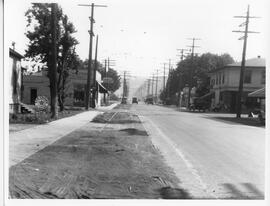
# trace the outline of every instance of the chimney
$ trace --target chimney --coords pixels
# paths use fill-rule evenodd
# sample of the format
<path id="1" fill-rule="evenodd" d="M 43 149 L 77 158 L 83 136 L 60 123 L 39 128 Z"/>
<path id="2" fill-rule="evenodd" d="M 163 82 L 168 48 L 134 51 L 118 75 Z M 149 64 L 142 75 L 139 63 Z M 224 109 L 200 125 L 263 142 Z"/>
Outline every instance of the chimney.
<path id="1" fill-rule="evenodd" d="M 16 44 L 13 40 L 12 44 L 12 48 L 15 52 L 15 44 Z"/>

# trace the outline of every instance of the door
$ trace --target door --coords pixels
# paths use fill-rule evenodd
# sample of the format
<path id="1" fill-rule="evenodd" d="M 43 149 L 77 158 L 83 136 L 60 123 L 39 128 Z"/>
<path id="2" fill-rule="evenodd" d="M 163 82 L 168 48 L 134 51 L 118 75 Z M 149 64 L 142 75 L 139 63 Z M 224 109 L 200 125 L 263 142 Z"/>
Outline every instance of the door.
<path id="1" fill-rule="evenodd" d="M 234 112 L 232 113 L 236 112 L 236 108 L 237 98 L 237 92 L 231 92 L 231 112 Z"/>
<path id="2" fill-rule="evenodd" d="M 35 101 L 37 97 L 37 89 L 33 88 L 31 88 L 30 93 L 30 104 L 34 105 L 35 103 Z"/>

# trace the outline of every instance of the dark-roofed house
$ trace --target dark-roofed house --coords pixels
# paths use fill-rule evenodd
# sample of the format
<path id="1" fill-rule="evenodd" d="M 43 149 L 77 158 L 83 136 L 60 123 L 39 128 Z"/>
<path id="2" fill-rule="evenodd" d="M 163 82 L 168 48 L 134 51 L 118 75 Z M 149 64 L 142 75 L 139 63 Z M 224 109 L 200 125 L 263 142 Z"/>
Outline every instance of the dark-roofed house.
<path id="1" fill-rule="evenodd" d="M 9 88 L 9 113 L 17 113 L 21 112 L 21 107 L 20 105 L 22 93 L 22 74 L 21 59 L 25 57 L 23 56 L 14 50 L 10 48 L 9 51 L 9 83 L 10 81 Z"/>
<path id="2" fill-rule="evenodd" d="M 215 70 L 210 73 L 210 78 L 211 90 L 214 94 L 212 101 L 213 106 L 222 105 L 226 108 L 231 112 L 235 112 L 236 108 L 236 104 L 239 84 L 241 64 L 241 62 L 237 62 L 232 64 L 229 64 L 221 68 Z M 265 59 L 259 57 L 246 60 L 243 87 L 243 96 L 242 100 L 243 106 L 243 111 L 248 110 L 248 108 L 256 107 L 257 102 L 252 98 L 248 98 L 248 94 L 264 87 L 265 85 L 265 72 L 266 66 Z"/>

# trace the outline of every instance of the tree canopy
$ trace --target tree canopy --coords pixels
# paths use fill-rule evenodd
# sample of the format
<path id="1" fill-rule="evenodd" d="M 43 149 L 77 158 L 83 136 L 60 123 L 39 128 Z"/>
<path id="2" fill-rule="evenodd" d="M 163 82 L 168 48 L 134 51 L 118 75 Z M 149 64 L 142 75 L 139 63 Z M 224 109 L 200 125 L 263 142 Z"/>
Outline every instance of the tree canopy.
<path id="1" fill-rule="evenodd" d="M 99 70 L 102 76 L 102 78 L 103 78 L 107 77 L 112 78 L 112 82 L 110 83 L 105 83 L 106 88 L 110 91 L 113 92 L 114 92 L 118 89 L 119 89 L 121 84 L 120 82 L 120 78 L 121 80 L 120 76 L 117 71 L 111 68 L 108 69 L 107 74 L 105 72 L 105 68 L 101 66 Z"/>
<path id="2" fill-rule="evenodd" d="M 52 47 L 52 42 L 51 29 L 52 31 L 51 15 L 52 11 L 51 10 L 50 4 L 44 3 L 33 3 L 31 8 L 29 8 L 25 14 L 28 23 L 27 28 L 26 36 L 29 40 L 28 48 L 25 56 L 32 60 L 43 63 L 47 67 L 48 71 L 48 76 L 50 79 L 50 73 L 52 53 L 51 51 Z M 56 32 L 57 68 L 58 76 L 57 81 L 58 99 L 61 111 L 63 107 L 65 95 L 65 88 L 66 80 L 69 75 L 69 71 L 72 69 L 77 69 L 80 62 L 79 58 L 75 51 L 75 47 L 79 42 L 72 36 L 76 31 L 74 25 L 69 21 L 68 16 L 63 13 L 62 9 L 58 5 L 56 12 Z"/>
<path id="3" fill-rule="evenodd" d="M 213 70 L 220 68 L 226 65 L 234 62 L 233 58 L 228 54 L 224 54 L 220 55 L 209 53 L 205 53 L 200 56 L 197 55 L 193 57 L 193 62 L 190 55 L 185 59 L 179 62 L 178 63 L 176 69 L 172 70 L 169 75 L 165 90 L 161 94 L 161 99 L 165 101 L 166 99 L 172 103 L 176 101 L 177 97 L 176 94 L 180 92 L 183 88 L 189 84 L 190 78 L 190 72 L 192 72 L 191 77 L 191 86 L 197 87 L 198 96 L 201 96 L 209 92 L 210 86 L 209 78 L 208 73 Z"/>
<path id="4" fill-rule="evenodd" d="M 108 83 L 103 83 L 103 84 L 109 91 L 114 92 L 118 89 L 119 89 L 121 85 L 120 78 L 121 80 L 120 76 L 117 71 L 111 68 L 107 71 L 107 75 L 106 72 L 105 68 L 98 60 L 97 65 L 97 69 L 100 73 L 102 78 L 103 79 L 107 77 L 112 79 L 112 82 Z M 85 69 L 87 69 L 88 65 L 88 59 L 86 59 L 86 60 L 82 62 L 80 68 Z M 94 62 L 93 60 L 92 65 L 93 63 L 92 68 L 94 68 Z"/>

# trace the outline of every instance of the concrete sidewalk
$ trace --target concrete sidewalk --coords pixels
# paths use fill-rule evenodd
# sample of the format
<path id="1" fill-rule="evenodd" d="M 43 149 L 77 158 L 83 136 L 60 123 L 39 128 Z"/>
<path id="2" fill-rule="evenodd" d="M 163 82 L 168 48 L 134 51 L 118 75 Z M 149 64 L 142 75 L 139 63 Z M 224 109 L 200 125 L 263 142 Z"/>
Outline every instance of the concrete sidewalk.
<path id="1" fill-rule="evenodd" d="M 47 124 L 41 125 L 27 129 L 17 132 L 9 134 L 9 167 L 16 164 L 20 162 L 31 155 L 40 150 L 51 144 L 62 137 L 66 135 L 83 126 L 93 119 L 94 117 L 103 112 L 100 110 L 109 110 L 114 108 L 118 104 L 113 104 L 107 107 L 101 107 L 97 110 L 88 111 L 69 117 L 61 119 L 51 122 Z"/>
<path id="2" fill-rule="evenodd" d="M 108 106 L 102 106 L 95 108 L 99 111 L 108 111 L 112 109 L 118 105 L 120 103 L 114 103 Z"/>

